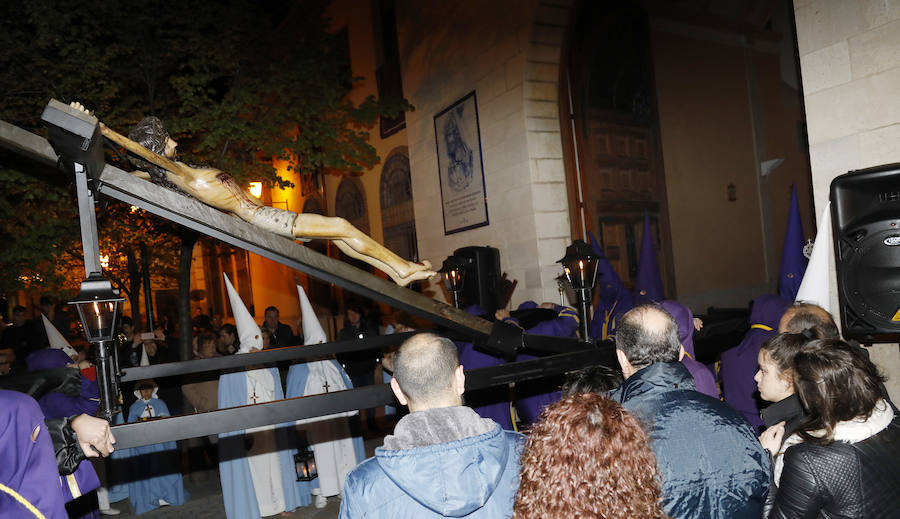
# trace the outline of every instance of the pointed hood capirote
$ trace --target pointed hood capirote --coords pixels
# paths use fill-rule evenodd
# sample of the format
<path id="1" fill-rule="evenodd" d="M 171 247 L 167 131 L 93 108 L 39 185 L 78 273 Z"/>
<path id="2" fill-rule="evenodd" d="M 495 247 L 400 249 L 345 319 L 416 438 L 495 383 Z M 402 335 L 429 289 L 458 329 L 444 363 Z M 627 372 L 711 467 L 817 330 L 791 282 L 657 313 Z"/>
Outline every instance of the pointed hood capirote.
<path id="1" fill-rule="evenodd" d="M 778 291 L 779 295 L 791 301 L 795 300 L 807 267 L 807 258 L 803 256 L 804 236 L 801 217 L 797 199 L 796 187 L 792 185 L 792 193 L 780 269 Z"/>
<path id="2" fill-rule="evenodd" d="M 62 350 L 66 354 L 73 359 L 77 356 L 77 352 L 72 348 L 70 344 L 46 316 L 47 315 L 41 314 L 43 323 L 50 346 L 50 348 Z"/>
<path id="3" fill-rule="evenodd" d="M 804 275 L 797 292 L 795 300 L 816 304 L 832 314 L 831 306 L 831 274 L 834 263 L 834 250 L 832 240 L 832 223 L 830 201 L 825 204 L 819 224 L 812 252 Z"/>
<path id="4" fill-rule="evenodd" d="M 297 287 L 299 296 L 304 340 L 304 345 L 318 344 L 327 342 L 327 337 L 305 292 L 302 286 L 298 284 Z"/>
<path id="5" fill-rule="evenodd" d="M 256 348 L 260 350 L 263 348 L 261 330 L 240 298 L 237 292 L 230 281 L 227 275 L 223 273 L 229 300 L 231 305 L 237 331 L 240 342 L 240 350 L 236 353 L 249 353 L 251 348 Z"/>
<path id="6" fill-rule="evenodd" d="M 665 299 L 664 290 L 655 249 L 653 244 L 652 229 L 650 223 L 649 213 L 645 212 L 640 255 L 638 262 L 638 269 L 635 281 L 634 292 L 634 304 L 639 305 L 659 302 Z"/>

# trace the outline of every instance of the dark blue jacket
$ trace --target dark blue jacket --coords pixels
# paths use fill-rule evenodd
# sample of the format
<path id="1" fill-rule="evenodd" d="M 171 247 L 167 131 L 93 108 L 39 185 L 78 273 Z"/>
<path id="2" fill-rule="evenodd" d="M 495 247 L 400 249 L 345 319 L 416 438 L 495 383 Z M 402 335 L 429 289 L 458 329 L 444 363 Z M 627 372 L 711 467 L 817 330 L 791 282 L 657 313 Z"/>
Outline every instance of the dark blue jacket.
<path id="1" fill-rule="evenodd" d="M 761 515 L 769 483 L 769 460 L 748 422 L 727 404 L 696 391 L 691 374 L 681 362 L 651 364 L 628 378 L 611 396 L 642 422 L 651 440 L 651 447 L 656 456 L 662 480 L 664 512 L 675 519 L 697 518 L 758 519 Z"/>
<path id="2" fill-rule="evenodd" d="M 519 479 L 519 456 L 524 443 L 524 436 L 518 433 L 503 430 L 498 426 L 492 430 L 480 435 L 449 442 L 402 450 L 376 449 L 375 456 L 363 462 L 346 477 L 340 513 L 341 519 L 374 518 L 421 518 L 440 517 L 501 518 L 510 517 Z"/>

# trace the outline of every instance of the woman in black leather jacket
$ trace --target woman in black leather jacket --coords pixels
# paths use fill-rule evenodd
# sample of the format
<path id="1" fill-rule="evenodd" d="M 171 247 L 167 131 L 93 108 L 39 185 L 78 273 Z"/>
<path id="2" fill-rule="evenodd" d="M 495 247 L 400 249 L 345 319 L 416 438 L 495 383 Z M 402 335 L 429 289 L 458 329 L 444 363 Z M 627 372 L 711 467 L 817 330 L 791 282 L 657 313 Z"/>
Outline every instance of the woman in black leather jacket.
<path id="1" fill-rule="evenodd" d="M 900 517 L 897 500 L 900 495 L 900 419 L 886 400 L 879 384 L 882 380 L 875 367 L 860 348 L 851 346 L 838 339 L 812 340 L 794 357 L 794 386 L 809 415 L 797 433 L 803 442 L 787 448 L 779 486 L 770 488 L 772 506 L 765 517 L 776 518 L 814 517 L 893 518 Z M 781 423 L 767 430 L 761 437 L 762 445 L 773 453 L 781 443 L 785 426 Z"/>

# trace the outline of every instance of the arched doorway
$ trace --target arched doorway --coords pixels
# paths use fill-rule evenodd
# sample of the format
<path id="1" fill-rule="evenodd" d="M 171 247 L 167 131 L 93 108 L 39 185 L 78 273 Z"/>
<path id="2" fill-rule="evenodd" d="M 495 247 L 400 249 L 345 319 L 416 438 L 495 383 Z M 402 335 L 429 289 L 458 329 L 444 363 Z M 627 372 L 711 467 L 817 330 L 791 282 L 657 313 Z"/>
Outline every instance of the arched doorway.
<path id="1" fill-rule="evenodd" d="M 409 160 L 405 150 L 398 148 L 391 152 L 382 169 L 380 184 L 380 200 L 382 212 L 382 222 L 385 246 L 403 258 L 414 261 L 418 261 L 417 243 L 410 174 Z"/>

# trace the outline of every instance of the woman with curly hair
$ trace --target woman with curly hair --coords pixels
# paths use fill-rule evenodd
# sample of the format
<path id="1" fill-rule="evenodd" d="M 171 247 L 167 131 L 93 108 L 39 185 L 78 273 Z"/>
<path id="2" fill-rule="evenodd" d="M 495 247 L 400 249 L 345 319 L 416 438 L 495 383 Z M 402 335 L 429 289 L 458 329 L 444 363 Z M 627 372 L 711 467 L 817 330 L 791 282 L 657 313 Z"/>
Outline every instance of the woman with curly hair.
<path id="1" fill-rule="evenodd" d="M 543 518 L 594 518 L 613 519 L 638 518 L 661 519 L 666 517 L 661 507 L 661 489 L 656 460 L 649 446 L 648 440 L 638 421 L 616 402 L 595 394 L 580 394 L 567 397 L 545 409 L 538 423 L 532 428 L 521 458 L 521 480 L 513 511 L 516 519 Z"/>

